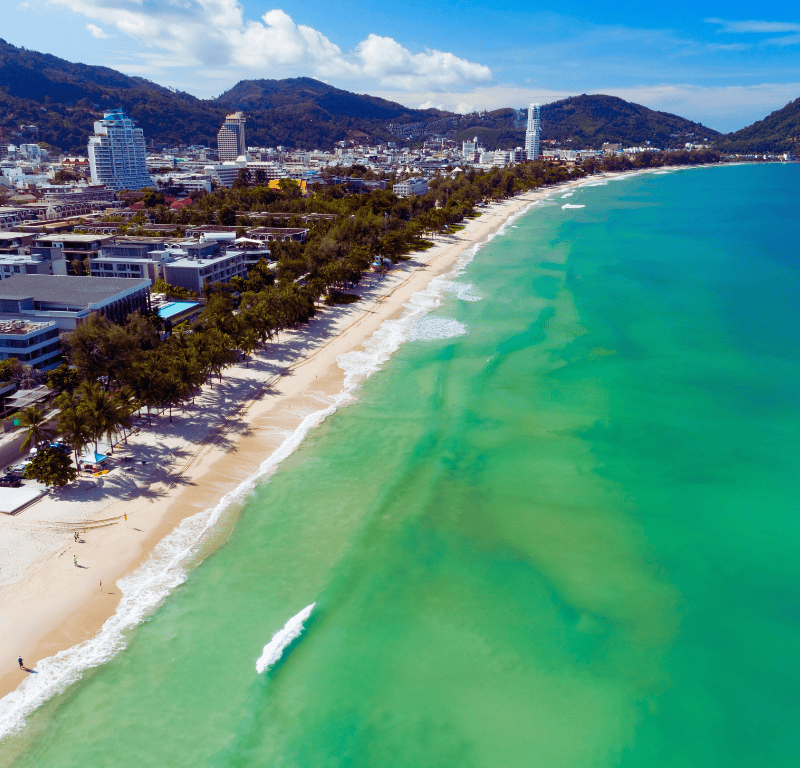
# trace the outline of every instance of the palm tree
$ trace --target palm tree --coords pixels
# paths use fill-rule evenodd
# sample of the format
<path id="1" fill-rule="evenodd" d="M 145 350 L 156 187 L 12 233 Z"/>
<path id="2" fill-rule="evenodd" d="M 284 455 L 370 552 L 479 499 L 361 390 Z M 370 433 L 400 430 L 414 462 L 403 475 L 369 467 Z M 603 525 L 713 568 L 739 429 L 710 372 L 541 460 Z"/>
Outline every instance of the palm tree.
<path id="1" fill-rule="evenodd" d="M 73 449 L 76 467 L 78 464 L 79 455 L 91 441 L 91 436 L 88 429 L 79 412 L 79 401 L 72 395 L 65 392 L 53 402 L 59 409 L 58 431 L 65 441 Z"/>
<path id="2" fill-rule="evenodd" d="M 113 452 L 113 437 L 125 420 L 130 424 L 130 416 L 124 417 L 112 395 L 104 390 L 99 384 L 85 382 L 80 387 L 82 398 L 78 412 L 86 424 L 97 451 L 99 439 L 104 435 L 108 436 L 111 452 Z"/>
<path id="3" fill-rule="evenodd" d="M 240 343 L 240 348 L 245 355 L 246 365 L 249 368 L 250 355 L 258 348 L 260 341 L 258 331 L 252 327 L 246 327 L 242 335 Z"/>
<path id="4" fill-rule="evenodd" d="M 151 352 L 135 367 L 135 379 L 134 388 L 137 399 L 143 405 L 147 407 L 148 423 L 152 425 L 151 416 L 151 409 L 159 407 L 162 401 L 161 390 L 161 362 L 157 353 Z"/>
<path id="5" fill-rule="evenodd" d="M 127 430 L 131 428 L 132 424 L 132 416 L 140 407 L 139 403 L 131 387 L 126 385 L 114 394 L 114 400 L 120 415 L 123 438 L 127 446 Z"/>
<path id="6" fill-rule="evenodd" d="M 26 436 L 20 448 L 20 452 L 24 453 L 33 445 L 35 446 L 44 441 L 48 441 L 54 436 L 54 430 L 48 426 L 49 421 L 43 412 L 35 406 L 31 406 L 21 411 L 18 417 L 19 425 L 22 429 L 26 430 Z"/>

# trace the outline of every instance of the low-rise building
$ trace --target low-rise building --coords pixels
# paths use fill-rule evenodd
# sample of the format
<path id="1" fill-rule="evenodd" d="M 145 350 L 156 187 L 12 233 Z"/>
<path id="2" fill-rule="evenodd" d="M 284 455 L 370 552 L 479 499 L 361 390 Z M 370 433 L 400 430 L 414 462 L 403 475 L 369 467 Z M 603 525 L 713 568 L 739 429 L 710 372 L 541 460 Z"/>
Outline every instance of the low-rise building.
<path id="1" fill-rule="evenodd" d="M 0 361 L 13 357 L 28 365 L 41 370 L 49 370 L 58 366 L 61 361 L 61 347 L 58 325 L 53 321 L 33 321 L 25 318 L 2 315 L 0 321 Z"/>
<path id="2" fill-rule="evenodd" d="M 148 311 L 150 306 L 149 279 L 137 280 L 59 275 L 20 275 L 0 281 L 0 320 L 24 319 L 33 322 L 54 322 L 61 331 L 72 331 L 91 314 L 96 312 L 104 315 L 114 322 L 122 322 L 134 311 Z"/>
<path id="3" fill-rule="evenodd" d="M 231 188 L 238 177 L 241 169 L 246 167 L 246 162 L 239 163 L 233 161 L 206 165 L 203 168 L 203 173 L 208 176 L 219 185 Z"/>
<path id="4" fill-rule="evenodd" d="M 189 245 L 181 247 L 187 255 L 164 264 L 164 279 L 171 285 L 200 293 L 206 285 L 229 282 L 235 275 L 246 279 L 247 273 L 246 258 L 243 251 L 233 250 L 223 254 L 208 254 L 201 256 L 193 255 L 198 252 Z M 171 249 L 170 256 L 177 256 L 179 252 Z"/>
<path id="5" fill-rule="evenodd" d="M 245 237 L 263 242 L 280 241 L 284 241 L 305 242 L 309 231 L 307 228 L 290 228 L 268 227 L 259 227 L 248 230 Z"/>
<path id="6" fill-rule="evenodd" d="M 66 275 L 67 271 L 66 262 L 62 259 L 53 260 L 47 257 L 24 252 L 16 254 L 0 254 L 0 280 L 10 278 L 19 274 Z"/>
<path id="7" fill-rule="evenodd" d="M 395 183 L 392 190 L 398 197 L 406 197 L 426 194 L 428 191 L 428 182 L 425 178 L 418 177 Z"/>
<path id="8" fill-rule="evenodd" d="M 59 234 L 57 235 L 43 235 L 36 238 L 31 248 L 31 253 L 53 260 L 63 259 L 70 262 L 76 259 L 82 261 L 88 258 L 93 258 L 99 255 L 101 247 L 113 239 L 113 235 L 89 234 Z"/>
<path id="9" fill-rule="evenodd" d="M 30 218 L 36 218 L 30 212 L 18 207 L 5 206 L 0 208 L 0 231 L 8 231 L 20 225 Z"/>
<path id="10" fill-rule="evenodd" d="M 28 248 L 32 245 L 36 235 L 31 233 L 13 232 L 0 232 L 0 255 L 19 255 L 24 253 L 26 248 Z"/>

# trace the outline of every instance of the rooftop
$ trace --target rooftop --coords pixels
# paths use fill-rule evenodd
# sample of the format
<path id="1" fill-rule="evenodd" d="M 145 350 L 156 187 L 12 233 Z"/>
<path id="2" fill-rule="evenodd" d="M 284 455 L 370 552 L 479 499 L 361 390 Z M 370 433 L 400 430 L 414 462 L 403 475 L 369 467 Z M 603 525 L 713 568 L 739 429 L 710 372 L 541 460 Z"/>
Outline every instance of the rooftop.
<path id="1" fill-rule="evenodd" d="M 11 335 L 25 335 L 36 332 L 55 325 L 54 321 L 44 322 L 34 322 L 24 319 L 14 319 L 12 320 L 0 321 L 0 336 Z"/>
<path id="2" fill-rule="evenodd" d="M 52 275 L 16 275 L 0 281 L 0 300 L 19 300 L 30 298 L 37 302 L 60 304 L 68 303 L 89 306 L 109 299 L 118 294 L 127 294 L 136 288 L 149 288 L 150 283 L 149 279 L 138 280 L 129 278 L 95 277 Z"/>
<path id="3" fill-rule="evenodd" d="M 59 234 L 57 235 L 42 235 L 39 239 L 53 242 L 76 243 L 109 241 L 109 235 L 91 234 Z"/>
<path id="4" fill-rule="evenodd" d="M 21 240 L 25 239 L 30 240 L 33 236 L 30 234 L 19 232 L 0 232 L 0 242 L 5 241 Z"/>

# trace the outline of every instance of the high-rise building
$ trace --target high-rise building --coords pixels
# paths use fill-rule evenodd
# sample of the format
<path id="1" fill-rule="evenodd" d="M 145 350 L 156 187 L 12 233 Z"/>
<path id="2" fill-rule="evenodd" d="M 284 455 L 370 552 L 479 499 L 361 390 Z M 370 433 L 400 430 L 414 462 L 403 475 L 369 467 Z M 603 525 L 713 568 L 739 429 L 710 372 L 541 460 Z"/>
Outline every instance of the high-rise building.
<path id="1" fill-rule="evenodd" d="M 105 112 L 103 119 L 94 123 L 94 135 L 89 140 L 88 149 L 92 182 L 104 184 L 116 190 L 126 189 L 135 190 L 154 185 L 147 172 L 145 142 L 142 129 L 136 128 L 133 120 L 125 116 L 121 108 Z"/>
<path id="2" fill-rule="evenodd" d="M 236 161 L 240 155 L 246 155 L 245 130 L 245 125 L 246 119 L 243 112 L 239 111 L 227 116 L 223 125 L 217 134 L 218 154 L 220 161 Z"/>
<path id="3" fill-rule="evenodd" d="M 540 142 L 540 104 L 530 104 L 528 112 L 528 119 L 525 143 L 525 149 L 527 160 L 538 160 L 539 156 Z"/>

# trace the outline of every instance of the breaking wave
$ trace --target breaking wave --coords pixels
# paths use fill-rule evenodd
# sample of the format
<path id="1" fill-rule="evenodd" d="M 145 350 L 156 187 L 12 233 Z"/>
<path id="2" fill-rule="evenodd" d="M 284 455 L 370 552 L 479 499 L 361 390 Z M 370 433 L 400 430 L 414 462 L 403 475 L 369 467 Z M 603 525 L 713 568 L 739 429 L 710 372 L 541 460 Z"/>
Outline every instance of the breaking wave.
<path id="1" fill-rule="evenodd" d="M 304 629 L 304 623 L 309 617 L 315 606 L 314 602 L 286 622 L 283 628 L 274 634 L 269 643 L 264 646 L 262 653 L 255 665 L 257 673 L 261 674 L 274 665 L 281 657 L 287 646 L 294 640 L 301 635 Z"/>

